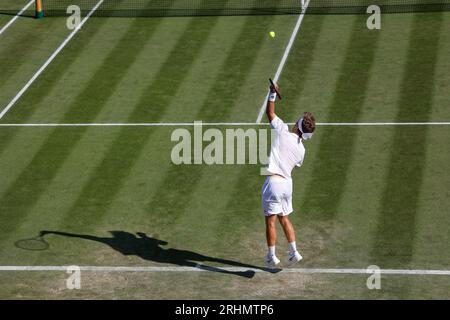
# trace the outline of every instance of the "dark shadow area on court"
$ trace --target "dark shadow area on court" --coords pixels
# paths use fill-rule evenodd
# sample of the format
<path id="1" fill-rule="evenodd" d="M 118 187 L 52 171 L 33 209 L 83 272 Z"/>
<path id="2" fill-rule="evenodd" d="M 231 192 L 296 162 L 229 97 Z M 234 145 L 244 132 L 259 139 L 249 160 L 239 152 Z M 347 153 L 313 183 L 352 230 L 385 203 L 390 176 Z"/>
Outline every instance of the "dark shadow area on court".
<path id="1" fill-rule="evenodd" d="M 0 15 L 9 16 L 17 16 L 17 11 L 13 12 L 9 11 L 0 10 Z M 20 15 L 20 18 L 35 18 L 34 12 L 25 12 Z"/>
<path id="2" fill-rule="evenodd" d="M 258 269 L 268 272 L 275 273 L 280 271 L 280 269 L 275 269 L 263 268 L 230 260 L 207 256 L 187 250 L 183 250 L 172 248 L 163 248 L 168 242 L 147 236 L 145 233 L 139 232 L 135 234 L 124 231 L 110 231 L 112 237 L 100 237 L 92 235 L 79 234 L 56 231 L 40 231 L 40 238 L 50 234 L 62 236 L 77 238 L 94 241 L 110 246 L 114 250 L 126 256 L 135 255 L 145 260 L 159 263 L 170 264 L 174 264 L 183 267 L 191 267 L 214 272 L 239 276 L 250 278 L 254 277 L 256 271 L 249 269 Z M 218 263 L 234 267 L 249 268 L 247 271 L 237 271 L 229 270 L 218 267 L 202 264 L 206 262 Z"/>

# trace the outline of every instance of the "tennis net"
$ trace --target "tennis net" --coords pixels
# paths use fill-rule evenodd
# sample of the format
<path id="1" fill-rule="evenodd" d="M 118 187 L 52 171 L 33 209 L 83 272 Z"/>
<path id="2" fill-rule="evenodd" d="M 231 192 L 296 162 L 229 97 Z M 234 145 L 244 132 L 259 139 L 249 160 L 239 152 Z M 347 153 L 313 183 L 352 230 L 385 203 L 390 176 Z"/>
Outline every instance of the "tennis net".
<path id="1" fill-rule="evenodd" d="M 232 16 L 241 15 L 269 15 L 298 14 L 305 8 L 307 14 L 351 14 L 366 13 L 369 5 L 378 5 L 383 13 L 398 13 L 421 12 L 450 11 L 450 0 L 318 0 L 196 0 L 104 0 L 93 15 L 111 17 L 151 17 L 174 16 L 207 16 L 228 15 Z M 73 4 L 80 8 L 83 15 L 87 14 L 100 0 L 43 0 L 43 7 L 45 16 L 68 16 L 67 8 Z M 11 9 L 11 0 L 0 0 L 0 12 L 20 10 L 20 8 Z M 9 7 L 2 8 L 2 2 L 9 3 Z"/>

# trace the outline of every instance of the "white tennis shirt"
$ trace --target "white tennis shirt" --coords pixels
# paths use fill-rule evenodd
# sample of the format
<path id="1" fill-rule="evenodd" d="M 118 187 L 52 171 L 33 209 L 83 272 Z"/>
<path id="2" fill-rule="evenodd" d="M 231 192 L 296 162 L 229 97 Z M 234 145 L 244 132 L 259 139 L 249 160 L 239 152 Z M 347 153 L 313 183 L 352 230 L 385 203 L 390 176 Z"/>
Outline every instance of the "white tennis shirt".
<path id="1" fill-rule="evenodd" d="M 305 154 L 305 149 L 302 143 L 302 139 L 297 134 L 290 132 L 288 126 L 281 119 L 276 116 L 270 123 L 271 128 L 276 131 L 276 136 L 271 147 L 269 159 L 268 171 L 273 174 L 277 174 L 289 179 L 291 178 L 291 173 L 294 167 L 302 165 Z"/>

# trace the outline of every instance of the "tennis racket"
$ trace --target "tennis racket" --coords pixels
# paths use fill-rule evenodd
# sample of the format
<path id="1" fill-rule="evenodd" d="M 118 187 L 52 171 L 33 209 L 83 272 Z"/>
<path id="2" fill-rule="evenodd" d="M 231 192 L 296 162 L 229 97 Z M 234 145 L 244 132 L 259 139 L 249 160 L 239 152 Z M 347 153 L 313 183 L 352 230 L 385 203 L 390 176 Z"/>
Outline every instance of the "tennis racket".
<path id="1" fill-rule="evenodd" d="M 275 84 L 274 83 L 270 77 L 269 80 L 270 83 L 273 87 L 279 99 L 282 100 L 281 96 L 277 89 L 276 88 Z"/>

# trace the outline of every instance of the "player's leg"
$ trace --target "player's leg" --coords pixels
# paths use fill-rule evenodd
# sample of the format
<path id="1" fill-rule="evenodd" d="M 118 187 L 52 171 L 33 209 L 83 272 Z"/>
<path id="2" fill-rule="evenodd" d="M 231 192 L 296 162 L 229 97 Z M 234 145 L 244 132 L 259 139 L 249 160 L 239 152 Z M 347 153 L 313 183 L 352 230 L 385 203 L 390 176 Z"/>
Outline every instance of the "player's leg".
<path id="1" fill-rule="evenodd" d="M 267 244 L 269 248 L 275 246 L 276 242 L 277 235 L 276 232 L 276 215 L 265 216 L 266 228 L 266 234 Z"/>
<path id="2" fill-rule="evenodd" d="M 280 261 L 275 254 L 276 232 L 276 215 L 281 212 L 282 212 L 282 208 L 279 199 L 278 195 L 276 193 L 276 186 L 273 182 L 271 177 L 267 177 L 264 183 L 262 190 L 262 206 L 265 218 L 266 230 L 266 237 L 268 248 L 268 253 L 265 259 L 265 261 L 268 266 L 276 266 Z"/>
<path id="3" fill-rule="evenodd" d="M 289 216 L 283 216 L 279 215 L 278 218 L 279 221 L 281 225 L 285 235 L 288 241 L 288 243 L 295 243 L 295 231 L 288 217 Z"/>
<path id="4" fill-rule="evenodd" d="M 281 216 L 281 214 L 278 218 L 287 239 L 289 246 L 288 265 L 293 264 L 300 261 L 302 257 L 298 251 L 296 245 L 295 231 L 287 215 L 285 216 Z"/>
<path id="5" fill-rule="evenodd" d="M 268 253 L 266 259 L 266 263 L 270 266 L 275 266 L 281 261 L 276 257 L 275 252 L 275 247 L 277 235 L 276 232 L 276 215 L 267 215 L 269 216 L 265 216 L 266 230 L 266 237 L 268 249 Z"/>
<path id="6" fill-rule="evenodd" d="M 283 194 L 281 198 L 282 212 L 278 218 L 281 225 L 288 241 L 289 245 L 289 252 L 287 264 L 291 265 L 294 263 L 299 262 L 302 258 L 296 247 L 295 236 L 295 232 L 293 227 L 288 217 L 293 211 L 292 200 L 292 180 L 288 179 L 283 185 Z"/>

